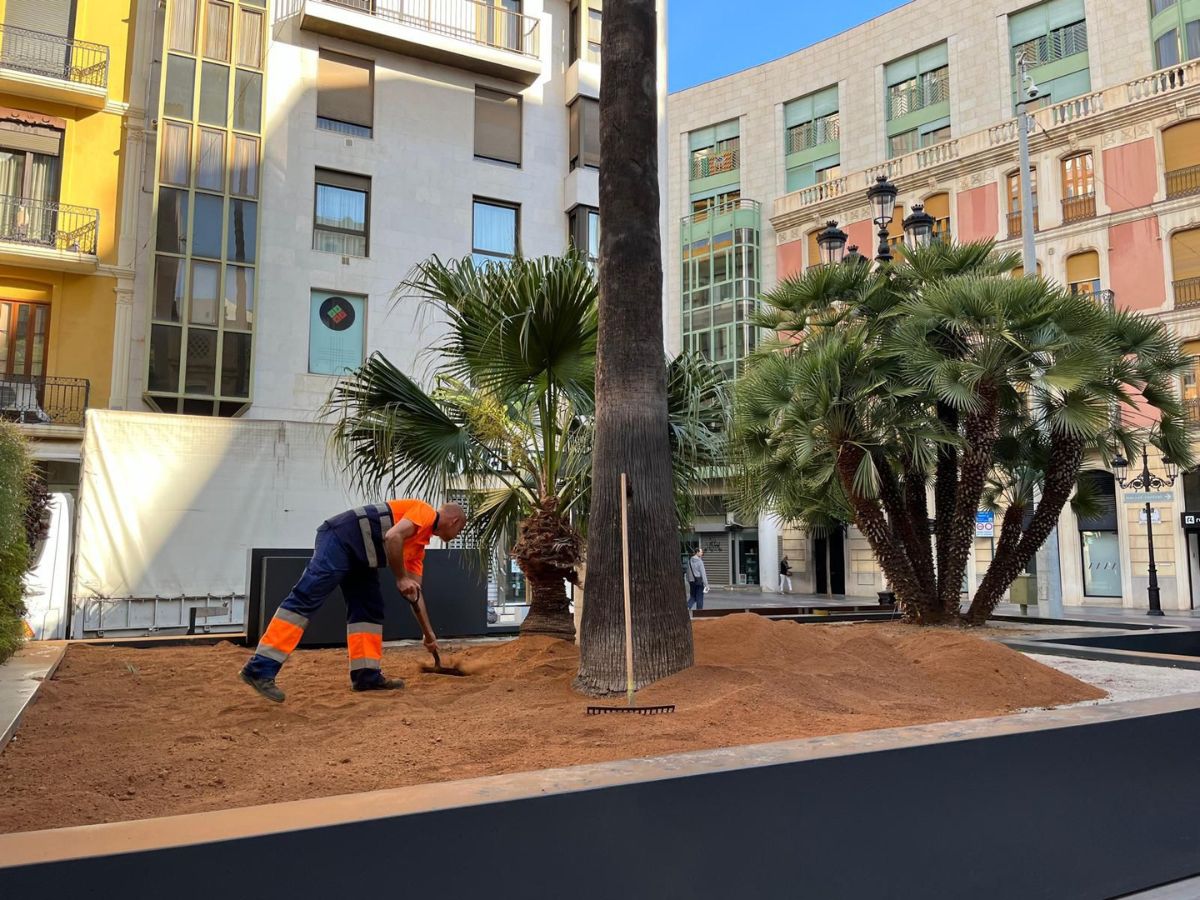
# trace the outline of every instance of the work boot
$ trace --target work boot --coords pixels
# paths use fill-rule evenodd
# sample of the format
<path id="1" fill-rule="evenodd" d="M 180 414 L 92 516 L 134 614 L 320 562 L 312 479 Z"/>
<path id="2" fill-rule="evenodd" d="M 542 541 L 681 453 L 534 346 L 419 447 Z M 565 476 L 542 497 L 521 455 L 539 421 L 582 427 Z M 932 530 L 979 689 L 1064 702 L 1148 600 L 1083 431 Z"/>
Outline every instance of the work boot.
<path id="1" fill-rule="evenodd" d="M 394 690 L 400 690 L 404 688 L 405 684 L 403 680 L 398 678 L 389 678 L 383 677 L 378 680 L 361 684 L 354 684 L 352 688 L 355 692 Z"/>
<path id="2" fill-rule="evenodd" d="M 256 678 L 249 674 L 243 669 L 240 673 L 242 680 L 253 688 L 262 696 L 276 703 L 282 703 L 285 699 L 285 694 L 277 686 L 274 679 L 268 678 Z"/>

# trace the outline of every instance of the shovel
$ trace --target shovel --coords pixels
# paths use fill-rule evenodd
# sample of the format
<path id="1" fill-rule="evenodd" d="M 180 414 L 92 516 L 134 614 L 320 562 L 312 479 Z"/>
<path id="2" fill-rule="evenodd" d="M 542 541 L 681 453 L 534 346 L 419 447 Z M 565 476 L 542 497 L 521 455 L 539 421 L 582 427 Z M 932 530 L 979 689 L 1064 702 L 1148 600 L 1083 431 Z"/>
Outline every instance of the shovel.
<path id="1" fill-rule="evenodd" d="M 458 667 L 453 665 L 447 666 L 442 664 L 439 653 L 436 649 L 429 652 L 433 655 L 434 665 L 423 664 L 420 666 L 421 670 L 426 673 L 444 675 L 462 677 L 468 674 Z M 418 598 L 423 600 L 423 595 L 418 587 Z"/>
<path id="2" fill-rule="evenodd" d="M 629 713 L 641 715 L 655 715 L 675 712 L 675 705 L 635 706 L 635 681 L 634 676 L 629 553 L 627 500 L 630 492 L 627 475 L 623 472 L 620 477 L 621 487 L 621 513 L 624 608 L 626 675 L 626 698 L 627 702 L 625 706 L 589 706 L 586 711 L 588 715 L 599 715 L 619 713 Z"/>

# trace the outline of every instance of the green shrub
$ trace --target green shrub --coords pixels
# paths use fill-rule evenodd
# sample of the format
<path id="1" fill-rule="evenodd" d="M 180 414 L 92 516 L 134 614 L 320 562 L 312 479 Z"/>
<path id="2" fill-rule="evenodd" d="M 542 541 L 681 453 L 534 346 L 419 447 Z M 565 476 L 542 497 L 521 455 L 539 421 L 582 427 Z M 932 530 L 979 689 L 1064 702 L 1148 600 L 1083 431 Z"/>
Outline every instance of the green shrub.
<path id="1" fill-rule="evenodd" d="M 23 639 L 23 618 L 25 614 L 23 578 L 30 565 L 31 551 L 27 541 L 25 515 L 28 503 L 27 482 L 31 466 L 25 443 L 14 425 L 0 421 L 0 664 L 18 649 Z"/>

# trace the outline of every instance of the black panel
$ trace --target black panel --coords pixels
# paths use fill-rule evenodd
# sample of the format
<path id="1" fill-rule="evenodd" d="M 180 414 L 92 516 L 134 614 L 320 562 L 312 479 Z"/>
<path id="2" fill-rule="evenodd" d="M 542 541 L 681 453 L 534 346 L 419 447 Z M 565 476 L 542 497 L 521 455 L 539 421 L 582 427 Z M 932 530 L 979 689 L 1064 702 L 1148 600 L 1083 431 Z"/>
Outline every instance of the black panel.
<path id="1" fill-rule="evenodd" d="M 432 624 L 439 637 L 468 637 L 504 633 L 487 625 L 487 583 L 465 550 L 431 550 L 426 553 L 423 580 L 425 597 Z M 311 555 L 311 550 L 256 550 L 251 551 L 250 581 L 247 602 L 247 644 L 256 644 L 268 621 L 299 579 Z M 346 607 L 340 589 L 334 592 L 310 621 L 300 647 L 340 646 L 345 644 Z M 421 634 L 408 602 L 399 593 L 389 572 L 380 569 L 380 584 L 385 603 L 384 640 L 420 639 Z"/>

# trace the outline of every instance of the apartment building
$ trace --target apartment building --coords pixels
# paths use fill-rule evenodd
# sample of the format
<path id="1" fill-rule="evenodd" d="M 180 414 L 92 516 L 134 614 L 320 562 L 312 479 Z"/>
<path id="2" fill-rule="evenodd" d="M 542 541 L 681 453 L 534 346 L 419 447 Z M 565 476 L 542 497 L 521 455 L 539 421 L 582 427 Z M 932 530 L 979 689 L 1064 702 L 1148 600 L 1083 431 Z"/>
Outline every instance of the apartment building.
<path id="1" fill-rule="evenodd" d="M 0 4 L 0 416 L 19 424 L 53 488 L 71 489 L 77 484 L 83 419 L 87 407 L 108 405 L 113 375 L 113 337 L 119 310 L 132 298 L 134 246 L 132 224 L 122 213 L 122 199 L 135 183 L 143 109 L 130 102 L 134 81 L 129 65 L 137 34 L 130 0 L 7 0 Z"/>
<path id="2" fill-rule="evenodd" d="M 442 327 L 395 290 L 416 263 L 432 255 L 501 262 L 513 256 L 562 253 L 571 241 L 594 256 L 599 249 L 599 72 L 603 0 L 275 0 L 167 0 L 158 17 L 160 44 L 154 63 L 158 117 L 156 153 L 147 168 L 142 234 L 150 251 L 139 269 L 134 300 L 136 332 L 119 350 L 129 359 L 123 407 L 193 415 L 312 420 L 340 374 L 378 350 L 418 378 L 425 376 Z M 665 2 L 659 73 L 665 146 Z"/>
<path id="3" fill-rule="evenodd" d="M 754 336 L 742 335 L 743 307 L 783 278 L 820 263 L 816 237 L 828 221 L 837 221 L 865 256 L 873 256 L 878 242 L 865 191 L 882 174 L 899 187 L 899 202 L 886 241 L 903 241 L 903 220 L 920 204 L 935 220 L 935 232 L 962 241 L 994 238 L 1003 250 L 1021 249 L 1022 195 L 1017 156 L 1017 59 L 1023 56 L 1040 91 L 1034 110 L 1032 190 L 1038 267 L 1042 273 L 1104 302 L 1162 317 L 1200 357 L 1200 7 L 1189 0 L 1145 0 L 1121 5 L 1078 0 L 977 0 L 948 9 L 929 0 L 914 0 L 894 11 L 790 56 L 670 96 L 670 246 L 678 252 L 669 290 L 673 335 L 734 371 Z M 1113 473 L 1094 461 L 1088 473 L 1109 501 L 1105 514 L 1082 521 L 1068 507 L 1058 525 L 1057 586 L 1066 604 L 1146 606 L 1148 552 L 1142 494 L 1123 490 Z M 776 553 L 787 552 L 803 590 L 868 596 L 885 587 L 866 541 L 851 527 L 825 540 L 785 528 L 778 539 L 760 521 L 761 570 L 773 573 Z M 1200 607 L 1200 535 L 1200 479 L 1187 473 L 1149 498 L 1164 609 Z M 746 531 L 725 531 L 722 500 L 713 496 L 696 536 L 735 555 Z M 982 520 L 968 583 L 982 576 L 993 545 Z M 1200 390 L 1195 372 L 1182 379 L 1181 390 L 1200 422 Z"/>

